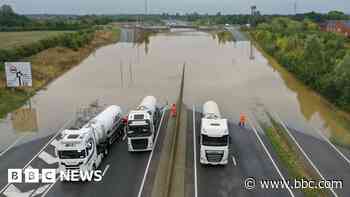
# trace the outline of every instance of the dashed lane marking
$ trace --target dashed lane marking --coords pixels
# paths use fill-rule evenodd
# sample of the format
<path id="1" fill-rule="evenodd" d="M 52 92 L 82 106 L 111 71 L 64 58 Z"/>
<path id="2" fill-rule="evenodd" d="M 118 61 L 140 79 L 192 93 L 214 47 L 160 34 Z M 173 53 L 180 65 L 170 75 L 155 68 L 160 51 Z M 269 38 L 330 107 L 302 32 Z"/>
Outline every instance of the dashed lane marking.
<path id="1" fill-rule="evenodd" d="M 102 174 L 102 176 L 105 176 L 106 173 L 110 167 L 109 163 L 105 168 Z"/>
<path id="2" fill-rule="evenodd" d="M 232 161 L 234 166 L 237 166 L 237 164 L 236 160 L 234 156 L 232 156 Z"/>

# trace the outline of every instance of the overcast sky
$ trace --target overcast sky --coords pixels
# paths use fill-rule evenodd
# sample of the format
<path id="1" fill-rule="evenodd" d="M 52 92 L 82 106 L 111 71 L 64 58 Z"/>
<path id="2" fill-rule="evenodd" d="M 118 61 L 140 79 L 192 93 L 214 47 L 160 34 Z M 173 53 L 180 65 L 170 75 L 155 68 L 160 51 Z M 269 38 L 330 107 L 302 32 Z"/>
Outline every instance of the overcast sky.
<path id="1" fill-rule="evenodd" d="M 145 0 L 0 0 L 0 5 L 5 3 L 12 5 L 16 12 L 24 14 L 38 14 L 42 13 L 57 14 L 109 14 L 132 13 L 143 13 L 145 9 Z M 262 13 L 267 14 L 275 13 L 284 14 L 294 13 L 294 4 L 295 0 L 148 0 L 149 10 L 152 13 L 164 13 L 162 12 L 174 13 L 178 12 L 182 13 L 191 12 L 208 13 L 212 14 L 220 11 L 225 14 L 238 13 L 249 13 L 249 6 L 255 4 Z M 350 14 L 350 0 L 297 0 L 298 12 L 316 11 L 321 12 L 327 12 L 330 10 L 340 10 Z"/>

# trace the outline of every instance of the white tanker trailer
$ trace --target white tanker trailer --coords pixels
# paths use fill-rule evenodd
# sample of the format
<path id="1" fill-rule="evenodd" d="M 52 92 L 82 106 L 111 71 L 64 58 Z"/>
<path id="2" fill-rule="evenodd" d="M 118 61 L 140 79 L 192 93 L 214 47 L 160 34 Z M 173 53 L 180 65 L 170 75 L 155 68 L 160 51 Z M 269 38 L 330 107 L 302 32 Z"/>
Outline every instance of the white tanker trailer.
<path id="1" fill-rule="evenodd" d="M 214 101 L 207 101 L 203 106 L 203 117 L 201 121 L 200 149 L 200 163 L 203 164 L 220 165 L 224 165 L 228 163 L 229 147 L 229 135 L 227 119 L 222 119 L 218 106 Z"/>
<path id="2" fill-rule="evenodd" d="M 59 161 L 59 170 L 64 172 L 77 171 L 93 171 L 99 166 L 102 159 L 109 153 L 109 149 L 113 142 L 123 135 L 123 125 L 121 120 L 122 116 L 122 109 L 118 106 L 110 106 L 94 118 L 81 128 L 79 129 L 64 130 L 62 133 L 62 138 L 59 142 L 56 151 Z"/>
<path id="3" fill-rule="evenodd" d="M 157 106 L 157 101 L 155 97 L 151 96 L 146 96 L 142 101 L 140 105 L 134 110 L 129 112 L 126 131 L 127 135 L 128 147 L 129 152 L 142 151 L 150 151 L 153 149 L 153 145 L 155 134 L 156 128 L 159 122 L 160 118 L 160 112 Z"/>

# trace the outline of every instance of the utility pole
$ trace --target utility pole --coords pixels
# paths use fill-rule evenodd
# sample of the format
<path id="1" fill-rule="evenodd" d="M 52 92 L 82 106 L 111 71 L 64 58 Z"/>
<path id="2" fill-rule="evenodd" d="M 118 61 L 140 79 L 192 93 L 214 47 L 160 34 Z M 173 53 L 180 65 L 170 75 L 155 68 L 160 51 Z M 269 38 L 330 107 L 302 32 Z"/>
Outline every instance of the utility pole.
<path id="1" fill-rule="evenodd" d="M 256 26 L 255 25 L 255 21 L 256 9 L 258 8 L 254 5 L 255 6 L 251 6 L 251 21 L 250 22 L 252 27 Z"/>
<path id="2" fill-rule="evenodd" d="M 256 11 L 257 7 L 254 5 L 252 6 L 251 7 L 251 19 L 250 23 L 251 27 L 253 27 L 254 29 L 255 25 L 255 19 Z M 255 59 L 254 54 L 253 44 L 251 40 L 250 43 L 250 59 L 253 60 Z"/>
<path id="3" fill-rule="evenodd" d="M 297 15 L 297 0 L 295 0 L 294 7 L 294 14 Z"/>

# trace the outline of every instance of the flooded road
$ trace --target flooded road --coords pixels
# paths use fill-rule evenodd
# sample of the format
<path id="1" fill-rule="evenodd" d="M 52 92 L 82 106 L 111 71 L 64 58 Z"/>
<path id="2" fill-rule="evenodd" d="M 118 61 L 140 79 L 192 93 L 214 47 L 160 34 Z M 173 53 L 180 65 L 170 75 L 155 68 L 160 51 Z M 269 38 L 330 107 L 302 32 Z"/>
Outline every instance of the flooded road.
<path id="1" fill-rule="evenodd" d="M 178 29 L 167 33 L 140 35 L 130 30 L 123 30 L 121 42 L 100 48 L 79 65 L 49 85 L 46 90 L 41 91 L 31 99 L 31 108 L 36 110 L 27 110 L 11 114 L 5 119 L 0 121 L 0 150 L 4 150 L 21 136 L 25 136 L 18 144 L 40 137 L 44 137 L 56 132 L 64 123 L 72 118 L 79 107 L 90 103 L 96 100 L 103 104 L 114 104 L 122 106 L 125 112 L 136 106 L 143 96 L 152 95 L 157 97 L 161 105 L 175 102 L 178 92 L 182 64 L 186 64 L 185 89 L 185 103 L 189 106 L 196 105 L 198 109 L 206 101 L 212 99 L 218 103 L 223 115 L 231 120 L 238 121 L 239 112 L 254 113 L 264 110 L 276 112 L 294 128 L 319 137 L 315 128 L 319 129 L 328 137 L 335 140 L 340 144 L 350 144 L 349 123 L 340 112 L 336 111 L 322 99 L 300 83 L 282 68 L 270 65 L 260 52 L 253 48 L 253 59 L 251 59 L 251 47 L 249 42 L 245 41 L 235 42 L 225 35 L 219 37 L 215 34 L 195 31 Z M 34 131 L 26 132 L 25 127 L 19 125 L 24 118 L 35 123 L 27 123 Z"/>

